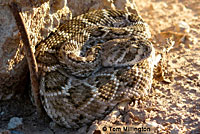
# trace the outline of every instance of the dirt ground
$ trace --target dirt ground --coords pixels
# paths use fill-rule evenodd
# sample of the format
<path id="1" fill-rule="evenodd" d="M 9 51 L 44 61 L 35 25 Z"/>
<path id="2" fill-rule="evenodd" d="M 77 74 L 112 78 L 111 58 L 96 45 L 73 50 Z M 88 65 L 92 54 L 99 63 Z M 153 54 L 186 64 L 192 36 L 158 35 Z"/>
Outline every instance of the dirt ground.
<path id="1" fill-rule="evenodd" d="M 155 129 L 155 133 L 166 133 L 179 134 L 183 133 L 192 134 L 200 134 L 200 15 L 200 4 L 199 0 L 165 0 L 164 2 L 160 0 L 135 0 L 138 9 L 140 14 L 149 25 L 152 35 L 152 41 L 157 51 L 162 51 L 163 45 L 166 45 L 165 40 L 166 38 L 170 38 L 176 42 L 168 54 L 166 54 L 166 59 L 162 68 L 158 69 L 158 75 L 156 75 L 152 89 L 152 94 L 147 98 L 136 101 L 121 109 L 121 110 L 117 118 L 109 120 L 106 119 L 102 121 L 93 123 L 87 131 L 96 133 L 97 134 L 102 132 L 102 124 L 133 125 L 137 126 L 142 125 L 147 125 L 147 126 Z M 9 134 L 9 133 L 16 134 L 29 134 L 39 133 L 43 134 L 64 133 L 75 133 L 73 130 L 68 130 L 55 125 L 51 120 L 46 117 L 43 119 L 36 115 L 35 107 L 31 103 L 29 97 L 26 92 L 23 96 L 15 100 L 12 100 L 0 103 L 0 133 Z M 19 117 L 23 119 L 23 123 L 19 128 L 12 130 L 7 130 L 8 121 L 13 117 Z M 76 133 L 86 133 L 86 128 L 81 128 Z"/>

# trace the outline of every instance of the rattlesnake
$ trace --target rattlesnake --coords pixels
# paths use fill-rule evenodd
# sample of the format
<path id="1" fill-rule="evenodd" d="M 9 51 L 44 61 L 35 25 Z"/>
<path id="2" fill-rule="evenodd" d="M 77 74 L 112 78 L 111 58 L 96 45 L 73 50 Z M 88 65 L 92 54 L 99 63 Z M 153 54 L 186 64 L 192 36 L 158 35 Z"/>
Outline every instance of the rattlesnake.
<path id="1" fill-rule="evenodd" d="M 154 66 L 153 62 L 155 54 L 154 49 L 148 38 L 150 38 L 150 34 L 148 26 L 139 15 L 118 10 L 107 10 L 103 9 L 101 10 L 92 11 L 73 18 L 62 25 L 54 32 L 50 34 L 48 38 L 37 45 L 36 50 L 36 58 L 38 63 L 40 75 L 40 94 L 43 106 L 50 118 L 51 118 L 57 123 L 68 128 L 78 128 L 85 125 L 90 124 L 95 120 L 104 118 L 119 102 L 147 96 L 151 88 L 153 71 Z"/>

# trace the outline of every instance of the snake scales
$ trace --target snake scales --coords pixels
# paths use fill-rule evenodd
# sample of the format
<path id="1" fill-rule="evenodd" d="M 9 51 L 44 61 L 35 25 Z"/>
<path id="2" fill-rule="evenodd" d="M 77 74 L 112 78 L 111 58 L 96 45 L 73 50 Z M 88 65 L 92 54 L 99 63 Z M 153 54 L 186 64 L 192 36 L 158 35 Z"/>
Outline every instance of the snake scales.
<path id="1" fill-rule="evenodd" d="M 40 92 L 42 103 L 49 117 L 53 119 L 57 123 L 68 128 L 78 128 L 87 124 L 91 124 L 94 120 L 103 118 L 120 102 L 142 97 L 148 95 L 149 91 L 151 87 L 153 71 L 154 48 L 148 38 L 151 36 L 147 25 L 139 15 L 118 10 L 107 10 L 103 9 L 94 11 L 75 17 L 59 27 L 55 32 L 51 33 L 49 37 L 40 43 L 36 48 L 36 58 L 38 63 L 40 74 Z"/>

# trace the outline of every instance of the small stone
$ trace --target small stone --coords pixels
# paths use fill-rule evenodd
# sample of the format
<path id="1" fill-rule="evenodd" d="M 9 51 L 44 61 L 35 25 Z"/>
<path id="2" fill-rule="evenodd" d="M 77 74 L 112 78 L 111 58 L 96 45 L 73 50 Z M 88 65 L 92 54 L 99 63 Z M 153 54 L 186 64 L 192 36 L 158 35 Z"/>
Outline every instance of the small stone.
<path id="1" fill-rule="evenodd" d="M 1 116 L 6 112 L 1 112 L 0 114 Z"/>
<path id="2" fill-rule="evenodd" d="M 67 1 L 65 0 L 50 0 L 50 6 L 52 9 L 50 10 L 56 11 L 61 9 L 65 6 L 67 5 Z"/>
<path id="3" fill-rule="evenodd" d="M 12 133 L 8 130 L 1 130 L 0 128 L 0 134 L 10 134 Z"/>
<path id="4" fill-rule="evenodd" d="M 8 129 L 13 129 L 17 128 L 23 124 L 22 121 L 23 119 L 18 117 L 15 117 L 11 118 L 8 124 Z"/>
<path id="5" fill-rule="evenodd" d="M 176 32 L 185 33 L 189 33 L 190 31 L 190 27 L 186 22 L 182 21 L 179 22 L 179 23 L 175 25 L 175 30 Z"/>
<path id="6" fill-rule="evenodd" d="M 11 134 L 25 134 L 23 132 L 19 131 L 11 130 L 11 132 L 10 130 Z"/>
<path id="7" fill-rule="evenodd" d="M 147 126 L 154 128 L 158 128 L 162 130 L 165 128 L 160 124 L 159 124 L 155 121 L 148 121 L 146 122 Z"/>
<path id="8" fill-rule="evenodd" d="M 179 134 L 179 130 L 175 128 L 172 130 L 171 129 L 171 134 Z"/>

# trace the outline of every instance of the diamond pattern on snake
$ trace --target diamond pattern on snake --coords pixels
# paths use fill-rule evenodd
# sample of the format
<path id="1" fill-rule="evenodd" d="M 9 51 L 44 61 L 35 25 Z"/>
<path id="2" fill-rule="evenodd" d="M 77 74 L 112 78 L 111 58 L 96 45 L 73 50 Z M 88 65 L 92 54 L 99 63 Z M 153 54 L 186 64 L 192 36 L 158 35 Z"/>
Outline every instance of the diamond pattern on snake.
<path id="1" fill-rule="evenodd" d="M 42 103 L 46 112 L 51 119 L 62 126 L 69 128 L 78 128 L 91 123 L 96 120 L 100 120 L 110 113 L 113 108 L 120 102 L 145 97 L 150 92 L 152 81 L 155 54 L 153 46 L 149 40 L 150 36 L 149 28 L 148 26 L 139 15 L 119 10 L 107 10 L 103 9 L 89 12 L 73 18 L 62 25 L 46 39 L 37 45 L 36 50 L 36 58 L 38 63 L 40 75 L 40 94 Z"/>

